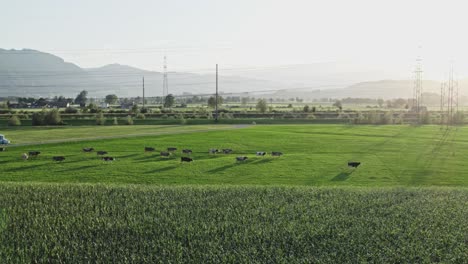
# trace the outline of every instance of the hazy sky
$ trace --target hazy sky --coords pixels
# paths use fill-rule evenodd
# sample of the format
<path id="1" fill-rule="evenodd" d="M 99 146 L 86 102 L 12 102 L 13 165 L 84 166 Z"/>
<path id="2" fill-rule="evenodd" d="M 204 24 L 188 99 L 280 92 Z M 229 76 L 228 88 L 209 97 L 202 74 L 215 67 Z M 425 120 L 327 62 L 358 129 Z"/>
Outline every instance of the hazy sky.
<path id="1" fill-rule="evenodd" d="M 257 67 L 325 62 L 351 63 L 357 67 L 389 72 L 398 76 L 411 76 L 411 70 L 418 53 L 424 58 L 425 78 L 440 79 L 452 58 L 460 75 L 467 75 L 463 71 L 468 68 L 468 34 L 465 29 L 468 24 L 468 4 L 462 1 L 360 0 L 345 1 L 327 0 L 290 0 L 286 1 L 264 0 L 183 0 L 158 1 L 154 0 L 81 0 L 77 1 L 57 0 L 0 0 L 0 48 L 29 48 L 51 52 L 83 67 L 96 67 L 111 63 L 120 63 L 151 70 L 161 70 L 163 53 L 167 53 L 170 69 L 200 71 L 218 63 L 225 67 Z"/>

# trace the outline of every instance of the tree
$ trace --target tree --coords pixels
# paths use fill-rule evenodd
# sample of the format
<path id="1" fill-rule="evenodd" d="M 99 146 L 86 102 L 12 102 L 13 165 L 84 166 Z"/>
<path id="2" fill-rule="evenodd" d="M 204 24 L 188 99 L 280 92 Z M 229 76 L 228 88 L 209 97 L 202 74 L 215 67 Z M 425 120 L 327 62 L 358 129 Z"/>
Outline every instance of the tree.
<path id="1" fill-rule="evenodd" d="M 46 113 L 44 121 L 45 121 L 45 125 L 60 125 L 62 124 L 62 120 L 59 111 L 56 109 L 54 109 Z"/>
<path id="2" fill-rule="evenodd" d="M 118 99 L 117 95 L 113 94 L 108 94 L 110 95 L 106 95 L 105 100 L 106 103 L 111 104 L 115 104 L 118 100 Z"/>
<path id="3" fill-rule="evenodd" d="M 209 107 L 214 108 L 215 108 L 216 104 L 216 101 L 215 96 L 211 96 L 208 100 L 208 102 L 207 102 Z M 224 103 L 224 98 L 218 95 L 218 106 L 219 106 Z"/>
<path id="4" fill-rule="evenodd" d="M 241 100 L 241 105 L 244 107 L 247 105 L 249 98 L 250 97 L 242 97 Z"/>
<path id="5" fill-rule="evenodd" d="M 310 107 L 307 105 L 305 105 L 303 109 L 304 110 L 302 111 L 306 113 L 310 111 Z"/>
<path id="6" fill-rule="evenodd" d="M 384 100 L 381 98 L 380 97 L 377 101 L 377 103 L 379 106 L 379 108 L 383 108 L 382 107 L 384 103 Z"/>
<path id="7" fill-rule="evenodd" d="M 257 102 L 256 108 L 259 112 L 264 113 L 266 112 L 267 108 L 267 104 L 266 100 L 262 99 L 259 99 Z"/>
<path id="8" fill-rule="evenodd" d="M 333 106 L 338 108 L 338 109 L 342 110 L 342 104 L 340 100 L 337 100 L 333 105 Z"/>
<path id="9" fill-rule="evenodd" d="M 96 125 L 105 125 L 106 121 L 106 119 L 103 113 L 102 112 L 96 115 Z"/>
<path id="10" fill-rule="evenodd" d="M 164 99 L 164 107 L 166 108 L 170 108 L 174 105 L 175 99 L 173 95 L 172 94 L 168 94 Z"/>
<path id="11" fill-rule="evenodd" d="M 8 126 L 20 126 L 21 124 L 21 122 L 17 115 L 13 115 L 8 121 Z"/>
<path id="12" fill-rule="evenodd" d="M 84 90 L 80 92 L 75 99 L 75 103 L 81 105 L 79 106 L 83 106 L 85 105 L 87 101 L 87 97 L 88 93 L 86 90 Z"/>

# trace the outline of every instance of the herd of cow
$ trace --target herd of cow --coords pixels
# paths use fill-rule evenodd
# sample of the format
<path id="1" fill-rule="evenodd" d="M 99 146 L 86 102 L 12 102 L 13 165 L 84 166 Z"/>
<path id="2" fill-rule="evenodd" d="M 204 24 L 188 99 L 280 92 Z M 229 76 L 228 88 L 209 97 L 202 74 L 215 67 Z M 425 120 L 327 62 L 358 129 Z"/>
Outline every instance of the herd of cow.
<path id="1" fill-rule="evenodd" d="M 186 155 L 181 157 L 181 162 L 193 162 L 193 158 L 189 157 L 193 152 L 189 149 L 183 149 L 181 154 Z M 36 158 L 42 152 L 38 151 L 30 151 L 27 153 L 23 153 L 21 157 L 23 160 L 27 160 L 30 158 Z M 169 157 L 174 154 L 178 149 L 174 147 L 168 147 L 166 151 L 160 151 L 160 157 Z M 101 160 L 106 161 L 112 161 L 117 160 L 113 157 L 107 156 L 109 152 L 105 151 L 96 151 L 96 154 L 101 157 Z M 211 154 L 216 154 L 221 153 L 226 154 L 230 154 L 234 151 L 231 149 L 222 149 L 221 151 L 217 149 L 210 149 L 208 153 Z M 65 160 L 65 156 L 54 156 L 51 158 L 55 161 L 60 162 Z M 235 160 L 239 162 L 245 161 L 249 158 L 246 156 L 238 156 Z M 86 153 L 94 152 L 96 150 L 90 147 L 88 148 L 83 148 L 82 151 Z M 145 147 L 144 150 L 146 152 L 154 152 L 157 150 L 153 147 Z M 282 156 L 284 154 L 281 152 L 271 152 L 271 156 L 278 157 Z M 268 152 L 256 152 L 256 156 L 265 156 Z M 2 148 L 0 151 L 4 151 L 6 149 Z"/>
<path id="2" fill-rule="evenodd" d="M 183 149 L 181 154 L 186 155 L 181 157 L 181 162 L 193 162 L 193 158 L 189 157 L 192 153 L 192 150 L 188 149 Z M 109 152 L 105 151 L 96 151 L 96 154 L 102 158 L 100 159 L 107 162 L 117 160 L 113 157 L 107 156 Z M 23 153 L 21 157 L 23 160 L 27 160 L 30 158 L 34 158 L 38 156 L 42 152 L 38 151 L 30 151 L 27 153 Z M 178 150 L 174 147 L 168 147 L 166 151 L 161 151 L 160 154 L 161 157 L 168 157 Z M 221 151 L 218 149 L 210 149 L 208 154 L 216 154 L 221 153 L 226 154 L 230 154 L 234 151 L 231 149 L 221 149 Z M 350 161 L 347 165 L 352 168 L 357 168 L 362 162 Z M 65 160 L 65 156 L 53 156 L 52 159 L 57 162 L 61 162 Z M 237 156 L 236 159 L 237 162 L 244 162 L 249 158 L 246 156 Z M 284 154 L 281 152 L 276 152 L 274 151 L 269 154 L 274 157 L 279 157 Z M 96 150 L 93 148 L 83 148 L 82 151 L 86 153 L 94 152 Z M 144 150 L 146 152 L 154 152 L 157 150 L 153 147 L 145 147 Z M 267 155 L 267 152 L 256 152 L 256 156 L 263 156 Z M 0 147 L 0 153 L 7 149 L 4 147 Z"/>

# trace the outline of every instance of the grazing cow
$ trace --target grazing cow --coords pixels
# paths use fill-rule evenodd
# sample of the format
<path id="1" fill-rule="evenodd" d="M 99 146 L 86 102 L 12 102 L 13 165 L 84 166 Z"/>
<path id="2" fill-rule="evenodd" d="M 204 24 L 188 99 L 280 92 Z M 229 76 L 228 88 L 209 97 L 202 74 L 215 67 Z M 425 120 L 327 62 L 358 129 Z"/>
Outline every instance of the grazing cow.
<path id="1" fill-rule="evenodd" d="M 6 151 L 6 148 L 5 147 L 1 147 L 0 150 L 0 152 Z"/>
<path id="2" fill-rule="evenodd" d="M 30 157 L 36 157 L 42 152 L 36 151 L 29 151 L 29 153 L 28 153 Z"/>
<path id="3" fill-rule="evenodd" d="M 278 157 L 283 155 L 283 153 L 281 152 L 271 152 L 272 157 L 273 156 L 277 156 Z"/>
<path id="4" fill-rule="evenodd" d="M 171 153 L 162 151 L 161 153 L 160 151 L 160 155 L 164 157 L 168 157 L 172 154 Z"/>
<path id="5" fill-rule="evenodd" d="M 65 157 L 63 156 L 54 156 L 52 159 L 55 161 L 60 162 L 65 160 Z"/>
<path id="6" fill-rule="evenodd" d="M 194 160 L 192 158 L 186 157 L 181 157 L 181 162 L 191 162 Z"/>
<path id="7" fill-rule="evenodd" d="M 210 149 L 209 152 L 211 154 L 215 154 L 219 152 L 219 150 L 217 149 Z"/>
<path id="8" fill-rule="evenodd" d="M 245 161 L 249 158 L 245 156 L 238 156 L 240 157 L 236 157 L 236 160 L 240 162 L 241 162 Z"/>
<path id="9" fill-rule="evenodd" d="M 151 147 L 146 147 L 144 148 L 145 152 L 151 152 L 155 151 L 155 148 Z"/>
<path id="10" fill-rule="evenodd" d="M 110 157 L 107 156 L 100 158 L 104 161 L 112 161 L 116 160 L 114 157 Z"/>
<path id="11" fill-rule="evenodd" d="M 357 168 L 361 163 L 362 162 L 348 162 L 348 167 Z"/>
<path id="12" fill-rule="evenodd" d="M 184 149 L 183 148 L 182 153 L 190 155 L 191 153 L 192 155 L 192 150 L 188 149 Z"/>
<path id="13" fill-rule="evenodd" d="M 28 156 L 26 153 L 23 153 L 21 156 L 22 159 L 24 160 L 28 160 L 29 157 Z"/>
<path id="14" fill-rule="evenodd" d="M 167 151 L 172 152 L 176 151 L 178 149 L 174 147 L 169 147 L 168 146 Z"/>
<path id="15" fill-rule="evenodd" d="M 231 149 L 224 149 L 222 150 L 224 154 L 228 154 L 232 153 L 233 150 Z"/>
<path id="16" fill-rule="evenodd" d="M 109 153 L 105 151 L 97 151 L 97 155 L 105 155 Z"/>
<path id="17" fill-rule="evenodd" d="M 264 152 L 256 152 L 256 155 L 259 156 L 264 156 L 268 153 Z"/>
<path id="18" fill-rule="evenodd" d="M 94 151 L 94 148 L 83 148 L 83 150 L 82 148 L 83 152 L 90 152 Z"/>

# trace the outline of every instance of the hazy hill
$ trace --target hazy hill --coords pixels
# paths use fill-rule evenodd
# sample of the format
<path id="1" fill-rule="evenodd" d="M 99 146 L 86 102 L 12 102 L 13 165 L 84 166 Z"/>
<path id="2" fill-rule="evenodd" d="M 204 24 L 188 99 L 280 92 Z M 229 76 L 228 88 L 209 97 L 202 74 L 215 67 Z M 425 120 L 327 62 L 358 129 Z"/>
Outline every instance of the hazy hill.
<path id="1" fill-rule="evenodd" d="M 97 68 L 83 69 L 73 63 L 69 63 L 54 55 L 33 50 L 6 50 L 0 49 L 0 96 L 20 96 L 49 97 L 60 95 L 73 97 L 82 90 L 87 90 L 90 97 L 102 97 L 113 92 L 120 97 L 142 96 L 142 78 L 145 77 L 146 96 L 162 96 L 163 73 L 159 72 L 143 70 L 129 66 L 117 64 L 112 64 Z M 309 99 L 358 97 L 363 98 L 394 98 L 399 97 L 408 98 L 413 96 L 413 80 L 387 80 L 367 82 L 358 82 L 349 86 L 350 78 L 337 78 L 346 81 L 341 84 L 332 81 L 334 77 L 330 74 L 334 68 L 327 63 L 325 69 L 297 67 L 283 69 L 284 72 L 296 73 L 296 77 L 286 78 L 287 74 L 281 75 L 277 69 L 264 69 L 243 73 L 229 72 L 238 76 L 219 75 L 219 92 L 245 95 L 256 95 L 266 97 L 299 97 Z M 213 94 L 215 90 L 215 76 L 211 74 L 198 74 L 183 72 L 168 72 L 168 78 L 170 93 L 177 94 Z M 440 93 L 440 82 L 427 80 L 423 82 L 423 92 Z M 468 80 L 462 80 L 459 86 L 461 95 L 468 95 Z M 356 71 L 354 78 L 358 80 L 366 80 L 364 75 Z M 349 68 L 339 69 L 335 71 L 349 72 Z M 276 72 L 277 78 L 266 79 Z"/>
<path id="2" fill-rule="evenodd" d="M 356 98 L 381 98 L 385 99 L 396 98 L 412 98 L 413 94 L 414 82 L 413 80 L 381 80 L 383 81 L 367 82 L 361 82 L 344 88 L 336 89 L 317 89 L 307 88 L 283 90 L 265 96 L 278 97 L 296 97 L 296 96 L 308 99 L 333 98 L 345 98 L 349 97 Z M 440 95 L 440 90 L 441 84 L 437 81 L 425 80 L 427 81 L 423 81 L 423 93 L 432 93 Z M 460 96 L 464 96 L 468 95 L 468 80 L 464 79 L 459 82 L 459 88 Z"/>
<path id="3" fill-rule="evenodd" d="M 142 78 L 145 77 L 146 96 L 160 96 L 162 92 L 163 73 L 148 71 L 124 65 L 112 64 L 97 68 L 83 69 L 74 64 L 66 62 L 62 59 L 54 55 L 33 50 L 0 50 L 0 96 L 54 96 L 59 95 L 74 96 L 83 89 L 88 90 L 91 97 L 101 97 L 111 93 L 115 93 L 120 96 L 140 96 L 142 92 Z M 212 94 L 215 90 L 215 76 L 180 72 L 168 72 L 168 80 L 170 93 L 177 94 L 189 93 L 194 94 Z M 234 93 L 252 91 L 277 89 L 284 88 L 272 82 L 234 76 L 219 76 L 219 92 Z"/>

